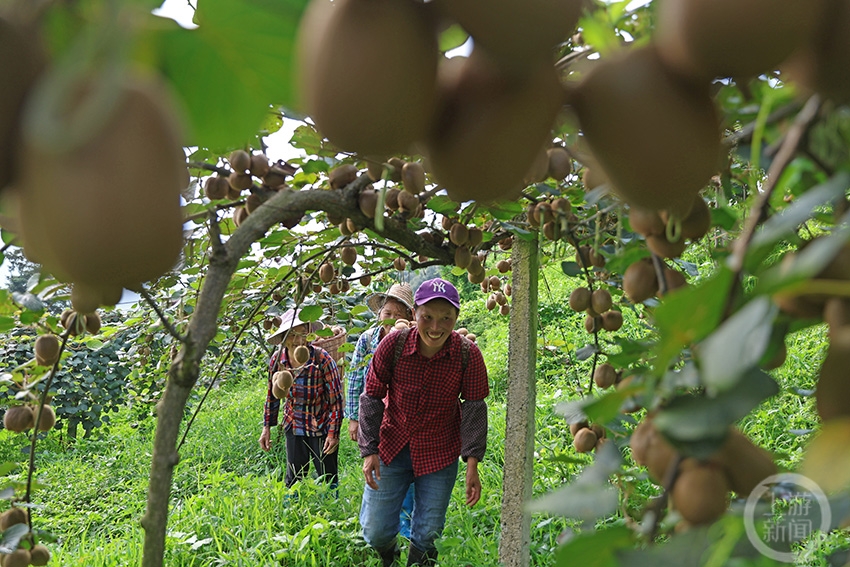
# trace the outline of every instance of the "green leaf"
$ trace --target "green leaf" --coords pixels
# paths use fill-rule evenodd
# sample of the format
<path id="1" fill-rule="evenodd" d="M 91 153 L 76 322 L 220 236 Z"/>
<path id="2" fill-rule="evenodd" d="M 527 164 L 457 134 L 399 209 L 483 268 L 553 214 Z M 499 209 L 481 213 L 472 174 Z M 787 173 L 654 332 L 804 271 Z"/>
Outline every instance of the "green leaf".
<path id="1" fill-rule="evenodd" d="M 730 207 L 723 206 L 717 208 L 711 209 L 711 225 L 720 227 L 727 231 L 731 231 L 736 225 L 738 221 L 738 218 L 735 210 Z"/>
<path id="2" fill-rule="evenodd" d="M 583 269 L 574 261 L 561 261 L 561 267 L 564 274 L 575 277 L 583 274 Z"/>
<path id="3" fill-rule="evenodd" d="M 699 285 L 681 289 L 667 296 L 656 309 L 655 316 L 660 338 L 656 348 L 657 359 L 656 367 L 666 368 L 669 362 L 687 345 L 702 339 L 714 330 L 722 317 L 733 276 L 732 272 L 727 268 L 723 268 L 710 279 Z"/>
<path id="4" fill-rule="evenodd" d="M 713 397 L 707 397 L 695 395 L 684 395 L 674 399 L 655 416 L 654 422 L 659 430 L 672 440 L 687 442 L 723 438 L 729 426 L 746 415 L 764 400 L 778 393 L 779 388 L 776 382 L 763 371 L 753 368 L 742 379 L 734 390 L 724 391 Z"/>
<path id="5" fill-rule="evenodd" d="M 293 60 L 296 31 L 307 0 L 203 0 L 194 15 L 199 28 L 190 30 L 175 26 L 157 33 L 154 40 L 162 68 L 182 100 L 189 124 L 189 144 L 208 147 L 227 148 L 238 146 L 253 138 L 271 110 L 271 105 L 294 106 Z"/>
<path id="6" fill-rule="evenodd" d="M 619 563 L 617 559 L 616 552 L 621 549 L 631 549 L 634 544 L 634 533 L 627 526 L 617 526 L 610 528 L 585 532 L 577 535 L 558 548 L 555 554 L 556 567 L 571 567 L 578 565 L 585 567 L 618 567 Z"/>
<path id="7" fill-rule="evenodd" d="M 455 213 L 457 209 L 457 203 L 456 203 L 447 197 L 442 195 L 436 195 L 429 200 L 426 205 L 428 208 L 440 214 L 447 215 L 451 215 Z"/>
<path id="8" fill-rule="evenodd" d="M 12 330 L 15 326 L 15 321 L 12 317 L 4 316 L 0 316 L 0 332 L 6 332 Z"/>
<path id="9" fill-rule="evenodd" d="M 357 305 L 351 309 L 351 315 L 354 316 L 360 315 L 362 313 L 369 311 L 368 307 L 364 305 Z"/>
<path id="10" fill-rule="evenodd" d="M 524 212 L 524 207 L 517 201 L 506 201 L 480 207 L 490 213 L 490 215 L 499 220 L 506 221 L 514 219 L 518 215 Z"/>
<path id="11" fill-rule="evenodd" d="M 319 320 L 323 313 L 322 307 L 318 305 L 305 306 L 307 307 L 302 308 L 298 315 L 299 319 L 305 322 L 314 322 Z"/>
<path id="12" fill-rule="evenodd" d="M 439 35 L 439 49 L 444 53 L 461 46 L 468 40 L 469 35 L 459 24 L 452 24 Z"/>
<path id="13" fill-rule="evenodd" d="M 701 370 L 701 381 L 709 389 L 709 393 L 726 390 L 736 385 L 747 370 L 757 365 L 764 353 L 772 333 L 773 321 L 777 312 L 776 306 L 766 297 L 761 297 L 751 301 L 723 323 L 720 327 L 699 345 L 699 358 Z"/>

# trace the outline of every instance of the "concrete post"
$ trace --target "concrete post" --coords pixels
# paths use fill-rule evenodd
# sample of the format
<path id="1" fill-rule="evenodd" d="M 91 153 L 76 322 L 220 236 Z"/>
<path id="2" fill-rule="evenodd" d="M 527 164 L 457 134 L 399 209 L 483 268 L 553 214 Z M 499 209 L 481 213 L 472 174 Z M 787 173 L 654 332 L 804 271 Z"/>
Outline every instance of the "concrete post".
<path id="1" fill-rule="evenodd" d="M 512 296 L 509 329 L 509 350 L 505 445 L 509 450 L 505 451 L 501 516 L 501 536 L 499 548 L 499 561 L 505 567 L 528 567 L 530 563 L 530 514 L 524 510 L 525 503 L 531 498 L 532 492 L 535 426 L 536 384 L 535 378 L 536 360 L 538 293 L 538 240 L 528 241 L 515 237 L 512 252 Z"/>

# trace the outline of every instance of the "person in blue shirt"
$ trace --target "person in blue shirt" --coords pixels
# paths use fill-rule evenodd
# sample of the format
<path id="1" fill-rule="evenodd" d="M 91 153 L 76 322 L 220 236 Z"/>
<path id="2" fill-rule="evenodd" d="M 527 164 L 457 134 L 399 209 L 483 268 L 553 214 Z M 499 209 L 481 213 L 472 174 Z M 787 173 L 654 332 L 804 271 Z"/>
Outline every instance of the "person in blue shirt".
<path id="1" fill-rule="evenodd" d="M 372 355 L 380 342 L 394 327 L 394 323 L 400 320 L 413 321 L 413 292 L 408 283 L 392 284 L 387 293 L 376 293 L 367 298 L 366 304 L 376 316 L 378 325 L 363 332 L 358 339 L 348 375 L 348 385 L 346 398 L 345 417 L 349 419 L 348 430 L 350 439 L 357 442 L 359 427 L 359 399 L 364 387 L 366 375 Z M 399 532 L 403 537 L 410 538 L 410 526 L 414 497 L 414 488 L 412 483 L 404 501 L 399 518 Z"/>

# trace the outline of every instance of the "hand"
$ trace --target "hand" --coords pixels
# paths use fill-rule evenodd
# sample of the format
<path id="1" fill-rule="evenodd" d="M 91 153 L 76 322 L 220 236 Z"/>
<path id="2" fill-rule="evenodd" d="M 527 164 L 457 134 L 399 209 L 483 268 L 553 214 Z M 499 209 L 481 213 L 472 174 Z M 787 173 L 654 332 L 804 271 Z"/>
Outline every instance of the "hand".
<path id="1" fill-rule="evenodd" d="M 325 440 L 323 450 L 323 454 L 330 454 L 334 452 L 338 449 L 339 443 L 339 439 L 340 438 L 328 435 Z"/>
<path id="2" fill-rule="evenodd" d="M 357 442 L 358 440 L 358 436 L 359 424 L 358 420 L 349 419 L 348 430 L 349 436 L 352 441 Z"/>
<path id="3" fill-rule="evenodd" d="M 260 436 L 259 441 L 260 446 L 263 451 L 268 451 L 271 446 L 271 436 L 269 427 L 264 427 Z"/>
<path id="4" fill-rule="evenodd" d="M 362 469 L 368 486 L 374 490 L 378 489 L 377 481 L 380 481 L 381 477 L 380 472 L 380 460 L 378 454 L 372 454 L 364 458 L 363 466 Z"/>
<path id="5" fill-rule="evenodd" d="M 482 488 L 477 468 L 478 460 L 471 458 L 467 458 L 467 469 L 465 482 L 466 494 L 466 504 L 469 506 L 473 506 L 480 500 Z"/>

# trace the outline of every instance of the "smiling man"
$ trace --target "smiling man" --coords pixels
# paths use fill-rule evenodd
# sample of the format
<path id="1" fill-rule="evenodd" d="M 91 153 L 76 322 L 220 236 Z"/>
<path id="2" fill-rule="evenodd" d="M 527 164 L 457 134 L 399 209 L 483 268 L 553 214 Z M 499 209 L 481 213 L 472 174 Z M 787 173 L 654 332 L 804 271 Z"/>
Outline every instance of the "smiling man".
<path id="1" fill-rule="evenodd" d="M 385 566 L 393 565 L 400 555 L 397 543 L 398 515 L 410 483 L 415 485 L 414 511 L 411 520 L 411 544 L 407 565 L 435 565 L 437 554 L 434 541 L 441 535 L 451 494 L 457 475 L 459 455 L 466 463 L 466 503 L 472 507 L 481 497 L 481 485 L 477 467 L 486 450 L 488 377 L 483 357 L 475 345 L 454 331 L 460 308 L 458 291 L 449 281 L 436 278 L 421 283 L 414 297 L 414 329 L 392 332 L 378 345 L 367 374 L 365 388 L 360 398 L 360 423 L 358 439 L 366 482 L 360 516 L 365 540 L 379 552 Z"/>

